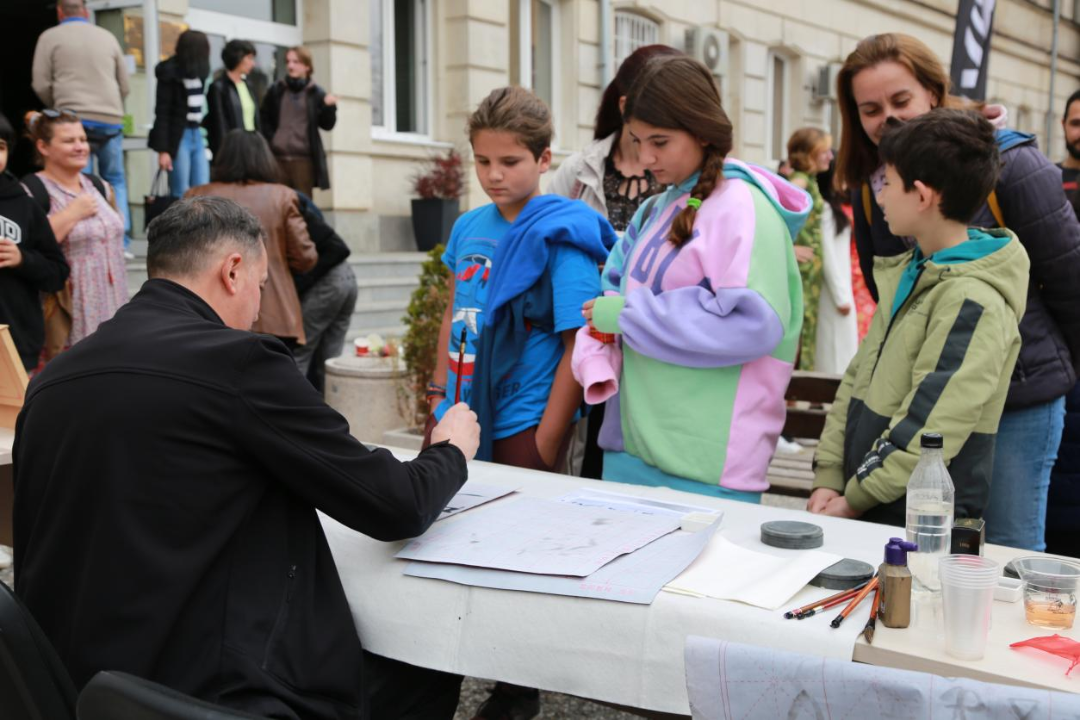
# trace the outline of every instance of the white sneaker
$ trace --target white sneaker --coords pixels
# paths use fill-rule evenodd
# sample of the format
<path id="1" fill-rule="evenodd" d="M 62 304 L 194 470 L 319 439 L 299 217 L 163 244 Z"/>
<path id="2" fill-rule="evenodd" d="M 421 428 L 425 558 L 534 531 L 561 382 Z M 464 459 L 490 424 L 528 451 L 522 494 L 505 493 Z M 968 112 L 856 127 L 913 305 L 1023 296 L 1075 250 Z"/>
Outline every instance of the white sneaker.
<path id="1" fill-rule="evenodd" d="M 797 454 L 805 448 L 797 442 L 789 440 L 780 435 L 777 442 L 776 451 L 777 454 Z"/>
<path id="2" fill-rule="evenodd" d="M 132 261 L 136 259 L 136 255 L 128 250 L 124 250 L 123 253 L 124 259 L 127 261 Z"/>
<path id="3" fill-rule="evenodd" d="M 5 569 L 11 566 L 13 559 L 11 548 L 4 546 L 0 546 L 0 569 Z"/>

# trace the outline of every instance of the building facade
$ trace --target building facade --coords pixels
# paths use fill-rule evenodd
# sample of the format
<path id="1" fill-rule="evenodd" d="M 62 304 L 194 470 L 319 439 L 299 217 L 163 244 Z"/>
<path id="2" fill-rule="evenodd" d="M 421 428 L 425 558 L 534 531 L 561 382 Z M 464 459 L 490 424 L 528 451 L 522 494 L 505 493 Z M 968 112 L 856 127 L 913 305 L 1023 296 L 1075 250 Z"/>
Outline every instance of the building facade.
<path id="1" fill-rule="evenodd" d="M 314 52 L 316 81 L 340 98 L 338 127 L 323 137 L 329 158 L 331 190 L 316 192 L 316 202 L 329 210 L 340 231 L 361 253 L 411 249 L 410 179 L 424 159 L 455 146 L 469 158 L 464 126 L 467 115 L 491 89 L 511 83 L 531 87 L 552 106 L 556 128 L 556 162 L 592 138 L 593 120 L 603 87 L 625 56 L 641 45 L 661 42 L 693 53 L 713 68 L 735 130 L 735 154 L 748 161 L 773 164 L 782 156 L 788 135 L 799 126 L 815 125 L 840 134 L 834 82 L 836 69 L 860 38 L 877 32 L 905 32 L 923 39 L 946 63 L 951 55 L 957 0 L 92 0 L 96 22 L 114 30 L 137 61 L 134 91 L 128 102 L 133 124 L 128 163 L 137 199 L 150 180 L 153 165 L 139 144 L 151 121 L 152 71 L 147 75 L 142 52 L 168 57 L 177 34 L 188 26 L 211 36 L 213 61 L 226 38 L 240 37 L 254 41 L 259 49 L 259 82 L 269 82 L 283 72 L 283 48 L 302 42 Z M 1080 85 L 1080 1 L 1062 0 L 1054 107 L 1049 105 L 1052 0 L 998 0 L 989 66 L 988 99 L 1008 106 L 1011 127 L 1039 135 L 1040 144 L 1055 161 L 1065 154 L 1059 120 L 1066 97 Z M 465 209 L 486 202 L 471 173 Z M 1046 144 L 1046 111 L 1053 112 L 1052 135 Z M 146 18 L 158 28 L 155 38 L 142 31 Z"/>

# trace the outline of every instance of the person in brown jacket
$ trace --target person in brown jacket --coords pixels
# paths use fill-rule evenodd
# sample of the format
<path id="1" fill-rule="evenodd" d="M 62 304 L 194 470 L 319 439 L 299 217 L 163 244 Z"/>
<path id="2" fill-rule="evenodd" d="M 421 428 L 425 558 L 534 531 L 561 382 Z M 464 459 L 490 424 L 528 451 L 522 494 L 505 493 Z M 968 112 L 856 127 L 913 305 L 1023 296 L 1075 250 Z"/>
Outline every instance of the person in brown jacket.
<path id="1" fill-rule="evenodd" d="M 317 263 L 317 252 L 307 230 L 295 191 L 280 183 L 280 170 L 267 142 L 259 133 L 233 129 L 225 136 L 211 171 L 211 183 L 189 189 L 185 196 L 218 196 L 233 200 L 251 212 L 262 224 L 268 256 L 268 279 L 263 291 L 259 317 L 252 329 L 256 332 L 274 335 L 292 346 L 305 344 L 302 313 L 292 274 L 309 272 Z"/>

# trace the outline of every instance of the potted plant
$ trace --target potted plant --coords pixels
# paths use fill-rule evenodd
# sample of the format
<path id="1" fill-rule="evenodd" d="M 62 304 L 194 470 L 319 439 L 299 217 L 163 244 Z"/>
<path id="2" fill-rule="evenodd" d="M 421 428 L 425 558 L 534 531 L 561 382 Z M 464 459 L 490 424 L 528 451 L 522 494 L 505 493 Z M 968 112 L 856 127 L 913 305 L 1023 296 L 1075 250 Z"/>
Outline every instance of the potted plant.
<path id="1" fill-rule="evenodd" d="M 437 356 L 437 349 L 440 327 L 449 298 L 449 282 L 450 272 L 440 259 L 445 247 L 440 244 L 429 251 L 428 258 L 423 264 L 418 286 L 413 292 L 406 316 L 401 319 L 408 326 L 401 343 L 400 350 L 405 366 L 404 386 L 399 386 L 399 399 L 408 404 L 408 409 L 402 414 L 412 418 L 414 425 L 423 428 L 429 411 L 425 390 L 433 378 Z"/>
<path id="2" fill-rule="evenodd" d="M 447 243 L 454 222 L 459 214 L 459 199 L 464 191 L 464 177 L 462 157 L 452 148 L 444 155 L 438 155 L 426 161 L 423 168 L 413 176 L 413 192 L 420 197 L 412 200 L 412 222 L 418 250 L 429 252 L 435 245 Z"/>

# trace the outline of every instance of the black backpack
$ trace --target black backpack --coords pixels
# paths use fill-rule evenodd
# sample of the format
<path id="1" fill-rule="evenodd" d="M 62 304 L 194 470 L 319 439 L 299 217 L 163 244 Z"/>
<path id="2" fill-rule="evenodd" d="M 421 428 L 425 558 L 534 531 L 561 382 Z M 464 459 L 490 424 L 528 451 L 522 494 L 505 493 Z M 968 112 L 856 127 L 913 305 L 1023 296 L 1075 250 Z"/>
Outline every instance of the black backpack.
<path id="1" fill-rule="evenodd" d="M 47 190 L 44 184 L 38 176 L 34 172 L 22 177 L 21 182 L 29 191 L 33 199 L 42 209 L 47 215 L 50 211 L 51 207 L 51 201 Z M 104 182 L 99 176 L 92 174 L 87 174 L 88 178 L 100 194 L 109 202 L 108 192 Z"/>

